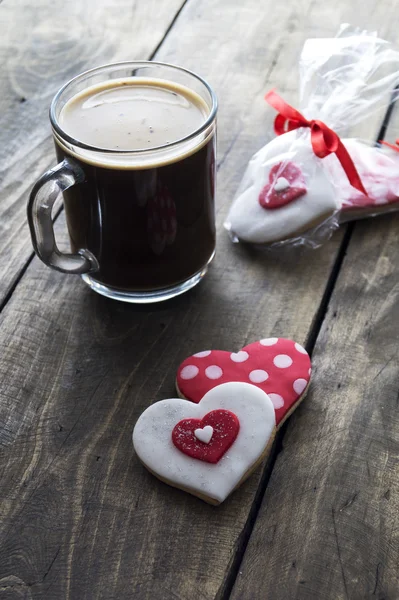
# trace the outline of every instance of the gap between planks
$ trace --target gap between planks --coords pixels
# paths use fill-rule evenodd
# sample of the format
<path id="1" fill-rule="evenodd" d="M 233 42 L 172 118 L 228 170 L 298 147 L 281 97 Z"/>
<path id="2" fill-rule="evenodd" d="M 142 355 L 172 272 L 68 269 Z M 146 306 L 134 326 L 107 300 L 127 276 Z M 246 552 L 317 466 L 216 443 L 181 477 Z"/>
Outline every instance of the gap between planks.
<path id="1" fill-rule="evenodd" d="M 215 600 L 229 600 L 240 569 L 265 493 L 277 458 L 282 448 L 288 420 L 283 425 L 276 437 L 275 443 L 268 461 L 262 473 L 254 501 L 251 507 L 247 521 L 240 535 L 230 567 L 223 584 L 216 595 Z M 346 224 L 346 230 L 339 248 L 335 262 L 328 278 L 323 296 L 313 324 L 311 328 L 305 346 L 311 357 L 326 315 L 331 298 L 333 294 L 342 265 L 355 228 L 356 221 Z M 392 92 L 391 101 L 386 111 L 376 138 L 375 144 L 384 139 L 396 105 L 395 98 L 399 91 L 399 86 Z"/>
<path id="2" fill-rule="evenodd" d="M 173 28 L 181 13 L 189 1 L 190 0 L 184 0 L 184 1 L 177 12 L 176 13 L 171 22 L 167 28 L 164 35 L 149 57 L 149 60 L 153 60 L 153 59 L 160 49 L 165 40 Z"/>

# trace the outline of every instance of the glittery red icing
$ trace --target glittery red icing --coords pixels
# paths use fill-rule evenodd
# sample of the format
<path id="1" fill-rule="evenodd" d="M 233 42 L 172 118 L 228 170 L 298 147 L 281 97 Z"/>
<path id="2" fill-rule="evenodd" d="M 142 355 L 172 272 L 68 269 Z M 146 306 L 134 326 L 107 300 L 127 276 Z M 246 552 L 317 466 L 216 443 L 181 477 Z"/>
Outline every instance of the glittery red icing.
<path id="1" fill-rule="evenodd" d="M 180 421 L 174 428 L 172 434 L 172 440 L 175 446 L 186 455 L 210 463 L 217 463 L 231 446 L 235 440 L 238 434 L 240 426 L 237 416 L 230 411 L 221 409 L 212 411 L 205 415 L 202 420 L 191 418 Z M 209 443 L 201 442 L 195 435 L 195 429 L 202 429 L 207 426 L 213 427 L 213 433 Z"/>
<path id="2" fill-rule="evenodd" d="M 269 174 L 269 182 L 264 186 L 259 195 L 259 202 L 262 207 L 266 209 L 277 209 L 295 200 L 307 192 L 305 180 L 302 172 L 300 168 L 292 162 L 286 163 L 279 163 L 273 166 Z M 275 188 L 276 182 L 281 178 L 286 179 L 290 186 L 285 189 L 278 192 Z"/>
<path id="3" fill-rule="evenodd" d="M 238 353 L 215 350 L 202 352 L 188 358 L 179 366 L 177 374 L 177 385 L 181 394 L 187 399 L 198 403 L 206 392 L 218 385 L 231 381 L 240 381 L 256 385 L 269 395 L 275 407 L 277 426 L 303 394 L 310 380 L 311 366 L 310 358 L 306 351 L 298 344 L 292 340 L 280 338 L 268 338 L 246 346 Z"/>

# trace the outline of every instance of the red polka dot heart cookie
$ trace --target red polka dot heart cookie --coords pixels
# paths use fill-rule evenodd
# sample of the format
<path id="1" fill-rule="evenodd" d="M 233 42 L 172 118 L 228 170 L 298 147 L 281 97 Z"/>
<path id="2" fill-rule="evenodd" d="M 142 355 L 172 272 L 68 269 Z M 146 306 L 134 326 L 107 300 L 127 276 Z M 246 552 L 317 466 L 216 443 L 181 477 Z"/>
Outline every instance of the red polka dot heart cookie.
<path id="1" fill-rule="evenodd" d="M 191 356 L 182 362 L 178 368 L 176 382 L 177 389 L 180 396 L 195 403 L 199 403 L 205 394 L 218 385 L 228 382 L 243 382 L 255 385 L 267 393 L 275 408 L 277 427 L 281 426 L 284 421 L 293 411 L 304 397 L 310 381 L 311 371 L 311 362 L 307 351 L 299 344 L 292 340 L 281 338 L 266 338 L 246 346 L 237 352 L 229 352 L 217 350 L 208 350 L 199 352 Z"/>
<path id="2" fill-rule="evenodd" d="M 214 505 L 219 504 L 244 481 L 269 454 L 277 428 L 297 406 L 304 396 L 309 384 L 311 372 L 310 357 L 304 348 L 294 341 L 281 338 L 267 338 L 246 346 L 238 352 L 207 350 L 192 355 L 179 366 L 177 376 L 177 388 L 181 398 L 174 398 L 158 401 L 147 408 L 138 419 L 133 431 L 133 444 L 138 457 L 151 473 L 169 485 L 182 489 Z"/>

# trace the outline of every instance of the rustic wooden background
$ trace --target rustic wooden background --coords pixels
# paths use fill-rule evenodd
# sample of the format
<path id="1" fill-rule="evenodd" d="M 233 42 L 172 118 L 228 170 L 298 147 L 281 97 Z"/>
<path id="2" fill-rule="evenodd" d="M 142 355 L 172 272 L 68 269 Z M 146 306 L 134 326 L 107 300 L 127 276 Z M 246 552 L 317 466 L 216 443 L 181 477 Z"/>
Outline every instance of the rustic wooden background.
<path id="1" fill-rule="evenodd" d="M 334 35 L 341 21 L 376 30 L 389 40 L 397 40 L 398 0 L 339 0 L 335 3 L 216 0 L 69 0 L 4 0 L 0 5 L 0 468 L 0 600 L 89 600 L 93 599 L 184 600 L 399 599 L 399 417 L 398 406 L 399 262 L 397 258 L 399 216 L 388 216 L 343 227 L 321 250 L 279 257 L 230 243 L 221 225 L 249 157 L 270 137 L 273 114 L 264 104 L 263 94 L 276 86 L 288 101 L 296 102 L 298 54 L 307 36 Z M 218 252 L 209 274 L 197 289 L 169 303 L 147 307 L 126 306 L 92 294 L 79 279 L 48 270 L 32 253 L 25 216 L 26 199 L 33 182 L 54 161 L 47 111 L 52 96 L 64 81 L 82 70 L 110 61 L 148 58 L 181 64 L 202 74 L 215 88 L 220 100 L 218 163 Z M 313 352 L 315 370 L 311 392 L 281 431 L 269 461 L 218 509 L 160 483 L 145 471 L 133 454 L 130 436 L 134 421 L 150 402 L 174 395 L 174 374 L 181 359 L 205 347 L 235 350 L 263 336 L 293 337 Z M 362 127 L 362 135 L 375 140 L 381 125 L 381 114 Z M 394 113 L 387 131 L 391 141 L 399 131 L 399 118 Z M 60 239 L 66 240 L 62 214 L 57 223 Z"/>

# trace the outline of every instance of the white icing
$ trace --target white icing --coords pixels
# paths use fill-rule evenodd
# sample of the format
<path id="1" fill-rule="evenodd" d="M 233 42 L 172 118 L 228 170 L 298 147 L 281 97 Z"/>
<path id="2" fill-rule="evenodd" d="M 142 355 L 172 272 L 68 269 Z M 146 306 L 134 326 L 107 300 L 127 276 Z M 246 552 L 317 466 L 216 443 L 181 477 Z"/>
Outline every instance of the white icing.
<path id="1" fill-rule="evenodd" d="M 192 356 L 199 358 L 203 358 L 209 356 L 211 354 L 211 350 L 206 350 L 208 351 L 202 351 L 195 354 Z"/>
<path id="2" fill-rule="evenodd" d="M 208 444 L 212 438 L 213 434 L 213 427 L 209 425 L 208 425 L 203 428 L 199 428 L 195 429 L 194 434 L 197 439 L 202 442 L 206 444 Z"/>
<path id="3" fill-rule="evenodd" d="M 299 343 L 295 343 L 295 347 L 297 351 L 303 354 L 307 354 L 307 352 Z"/>
<path id="4" fill-rule="evenodd" d="M 284 405 L 284 401 L 283 397 L 279 394 L 275 393 L 269 393 L 268 395 L 272 402 L 276 410 L 277 409 L 282 408 Z"/>
<path id="5" fill-rule="evenodd" d="M 295 392 L 299 395 L 304 391 L 308 384 L 308 382 L 304 379 L 300 378 L 296 380 L 295 380 L 293 384 L 293 388 Z"/>
<path id="6" fill-rule="evenodd" d="M 198 367 L 194 365 L 186 365 L 182 370 L 180 374 L 181 378 L 185 380 L 189 380 L 194 378 L 198 375 L 199 371 Z"/>
<path id="7" fill-rule="evenodd" d="M 240 351 L 237 353 L 231 353 L 230 357 L 233 362 L 239 363 L 244 362 L 249 358 L 249 354 L 245 351 Z"/>
<path id="8" fill-rule="evenodd" d="M 310 140 L 310 131 L 298 136 L 298 131 L 293 131 L 277 137 L 259 151 L 249 163 L 236 197 L 230 209 L 225 225 L 227 229 L 241 240 L 260 244 L 273 242 L 290 238 L 300 232 L 312 227 L 328 218 L 341 206 L 330 177 L 323 163 L 331 157 L 321 160 L 314 155 Z M 277 164 L 291 161 L 301 169 L 305 177 L 307 193 L 295 200 L 281 207 L 274 209 L 263 209 L 258 200 L 260 192 L 269 181 L 270 170 Z"/>
<path id="9" fill-rule="evenodd" d="M 278 338 L 268 338 L 260 340 L 260 344 L 264 346 L 269 346 L 274 345 L 278 342 Z"/>
<path id="10" fill-rule="evenodd" d="M 212 366 L 208 366 L 205 370 L 205 373 L 206 377 L 212 380 L 214 380 L 218 379 L 223 376 L 223 372 L 222 370 L 219 366 L 215 365 L 210 365 Z"/>
<path id="11" fill-rule="evenodd" d="M 290 184 L 288 180 L 284 177 L 278 177 L 274 186 L 275 191 L 279 192 L 282 191 L 283 191 L 290 187 Z"/>
<path id="12" fill-rule="evenodd" d="M 269 376 L 267 372 L 263 370 L 259 369 L 258 369 L 251 371 L 249 374 L 249 378 L 251 382 L 256 383 L 261 383 L 267 380 Z"/>
<path id="13" fill-rule="evenodd" d="M 209 391 L 198 404 L 183 399 L 170 399 L 157 402 L 145 410 L 138 420 L 133 432 L 133 443 L 137 455 L 148 468 L 160 477 L 169 481 L 174 485 L 205 495 L 221 502 L 232 492 L 244 475 L 257 461 L 264 451 L 275 428 L 275 412 L 272 402 L 266 393 L 256 386 L 240 382 L 230 382 L 216 387 Z M 240 426 L 238 436 L 228 451 L 215 465 L 189 457 L 176 448 L 172 441 L 172 431 L 176 424 L 183 419 L 190 418 L 202 419 L 208 412 L 219 409 L 229 410 L 237 416 Z"/>
<path id="14" fill-rule="evenodd" d="M 293 361 L 289 356 L 284 354 L 281 354 L 274 357 L 273 361 L 275 366 L 279 368 L 287 368 L 291 366 L 293 362 Z"/>

